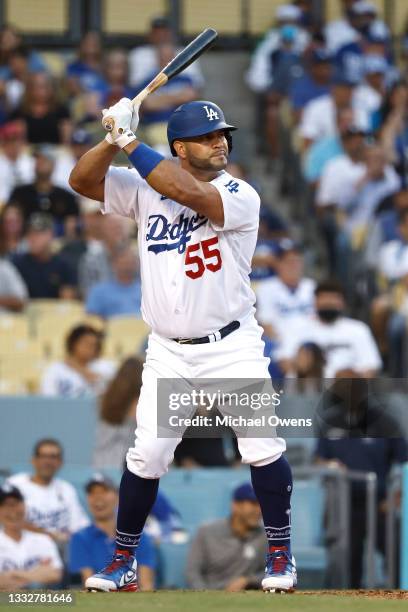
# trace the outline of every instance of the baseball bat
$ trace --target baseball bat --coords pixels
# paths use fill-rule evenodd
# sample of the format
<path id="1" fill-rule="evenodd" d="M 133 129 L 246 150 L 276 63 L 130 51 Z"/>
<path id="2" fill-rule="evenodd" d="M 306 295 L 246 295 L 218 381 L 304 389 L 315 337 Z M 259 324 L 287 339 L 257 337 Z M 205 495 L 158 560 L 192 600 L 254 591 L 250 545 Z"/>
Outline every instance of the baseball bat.
<path id="1" fill-rule="evenodd" d="M 181 72 L 197 59 L 213 42 L 218 36 L 217 31 L 211 28 L 207 28 L 202 32 L 171 60 L 159 74 L 141 91 L 137 95 L 132 101 L 133 104 L 142 103 L 145 98 L 150 94 L 166 83 L 172 78 Z M 112 131 L 114 124 L 114 119 L 108 116 L 103 119 L 103 126 L 108 131 Z"/>

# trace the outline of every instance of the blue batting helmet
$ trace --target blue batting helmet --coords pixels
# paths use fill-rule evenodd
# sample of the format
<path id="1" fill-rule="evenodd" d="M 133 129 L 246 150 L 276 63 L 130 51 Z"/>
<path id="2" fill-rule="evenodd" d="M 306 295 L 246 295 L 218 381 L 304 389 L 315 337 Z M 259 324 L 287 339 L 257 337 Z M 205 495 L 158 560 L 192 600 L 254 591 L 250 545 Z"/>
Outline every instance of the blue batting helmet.
<path id="1" fill-rule="evenodd" d="M 215 104 L 209 101 L 193 101 L 179 106 L 172 114 L 169 120 L 167 128 L 167 135 L 170 148 L 173 156 L 176 156 L 176 152 L 173 146 L 175 140 L 191 137 L 200 136 L 218 130 L 223 129 L 227 131 L 227 140 L 230 151 L 232 147 L 232 143 L 229 131 L 238 129 L 234 126 L 227 124 L 222 110 Z"/>

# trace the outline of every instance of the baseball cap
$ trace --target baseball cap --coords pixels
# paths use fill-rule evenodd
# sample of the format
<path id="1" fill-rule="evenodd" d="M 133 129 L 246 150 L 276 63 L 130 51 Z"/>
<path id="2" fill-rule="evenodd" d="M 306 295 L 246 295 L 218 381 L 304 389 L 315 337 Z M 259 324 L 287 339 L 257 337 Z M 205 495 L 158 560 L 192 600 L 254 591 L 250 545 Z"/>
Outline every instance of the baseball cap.
<path id="1" fill-rule="evenodd" d="M 370 54 L 364 57 L 364 70 L 365 74 L 373 74 L 378 73 L 385 74 L 388 69 L 388 64 L 385 58 L 380 55 Z"/>
<path id="2" fill-rule="evenodd" d="M 252 486 L 250 483 L 244 483 L 239 486 L 234 490 L 233 495 L 233 501 L 258 501 Z"/>
<path id="3" fill-rule="evenodd" d="M 333 60 L 331 55 L 327 50 L 318 48 L 313 51 L 311 55 L 311 59 L 312 63 L 329 63 Z"/>
<path id="4" fill-rule="evenodd" d="M 98 472 L 93 474 L 91 478 L 85 486 L 85 492 L 89 494 L 94 485 L 98 485 L 102 486 L 110 490 L 117 490 L 117 488 L 113 481 L 103 473 Z"/>
<path id="5" fill-rule="evenodd" d="M 276 251 L 276 255 L 279 257 L 283 256 L 286 253 L 294 251 L 300 253 L 301 249 L 299 244 L 293 240 L 289 238 L 284 238 L 277 243 Z"/>
<path id="6" fill-rule="evenodd" d="M 27 226 L 27 230 L 38 231 L 43 231 L 53 229 L 54 223 L 52 217 L 46 213 L 39 212 L 37 213 L 33 213 L 29 218 Z"/>
<path id="7" fill-rule="evenodd" d="M 357 15 L 363 15 L 368 14 L 375 15 L 377 14 L 377 10 L 376 6 L 372 3 L 368 1 L 364 0 L 360 0 L 357 2 L 353 3 L 350 9 L 351 12 Z"/>
<path id="8" fill-rule="evenodd" d="M 24 136 L 25 131 L 24 127 L 22 123 L 18 121 L 11 121 L 4 124 L 0 130 L 0 138 L 4 140 L 11 140 L 15 138 L 20 138 Z"/>
<path id="9" fill-rule="evenodd" d="M 151 29 L 158 28 L 169 28 L 171 27 L 170 22 L 168 18 L 163 16 L 159 16 L 152 19 L 150 25 Z"/>
<path id="10" fill-rule="evenodd" d="M 279 21 L 300 21 L 302 13 L 299 7 L 289 4 L 285 4 L 278 7 L 276 11 L 276 19 Z"/>
<path id="11" fill-rule="evenodd" d="M 73 131 L 71 138 L 71 144 L 76 144 L 80 145 L 87 144 L 91 144 L 92 142 L 92 138 L 91 134 L 84 129 L 83 128 L 79 128 Z"/>
<path id="12" fill-rule="evenodd" d="M 55 150 L 53 146 L 48 144 L 39 144 L 35 149 L 33 153 L 34 156 L 36 157 L 40 156 L 45 157 L 52 161 L 55 161 L 56 157 L 55 152 Z"/>
<path id="13" fill-rule="evenodd" d="M 0 488 L 0 504 L 1 504 L 8 498 L 13 498 L 19 501 L 24 501 L 24 498 L 22 494 L 19 489 L 8 483 L 4 483 Z"/>
<path id="14" fill-rule="evenodd" d="M 338 72 L 334 75 L 333 84 L 334 85 L 352 87 L 356 86 L 356 82 L 343 72 Z"/>

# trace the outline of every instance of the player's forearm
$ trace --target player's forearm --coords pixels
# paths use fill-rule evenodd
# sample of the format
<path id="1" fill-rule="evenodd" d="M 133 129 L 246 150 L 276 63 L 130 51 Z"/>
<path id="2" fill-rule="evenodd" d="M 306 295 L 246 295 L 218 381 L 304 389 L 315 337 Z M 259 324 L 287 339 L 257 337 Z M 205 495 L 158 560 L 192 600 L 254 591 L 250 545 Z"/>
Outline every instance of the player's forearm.
<path id="1" fill-rule="evenodd" d="M 99 186 L 103 185 L 105 177 L 111 163 L 118 152 L 118 147 L 109 144 L 104 140 L 98 144 L 87 152 L 80 158 L 70 174 L 69 181 L 70 186 L 77 192 L 85 196 L 93 198 Z"/>

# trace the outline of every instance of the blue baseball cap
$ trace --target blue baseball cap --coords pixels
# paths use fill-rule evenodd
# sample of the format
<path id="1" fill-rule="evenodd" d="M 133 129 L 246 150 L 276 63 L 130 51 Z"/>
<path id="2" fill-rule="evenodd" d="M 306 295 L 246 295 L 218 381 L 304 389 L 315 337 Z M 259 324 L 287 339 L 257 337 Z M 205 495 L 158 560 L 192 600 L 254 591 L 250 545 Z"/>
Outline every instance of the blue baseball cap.
<path id="1" fill-rule="evenodd" d="M 252 501 L 256 502 L 258 501 L 252 486 L 250 483 L 244 483 L 236 488 L 233 493 L 233 501 Z"/>
<path id="2" fill-rule="evenodd" d="M 317 48 L 312 52 L 311 57 L 311 62 L 316 64 L 321 63 L 331 63 L 333 58 L 331 54 L 325 49 L 319 48 Z"/>
<path id="3" fill-rule="evenodd" d="M 378 73 L 385 74 L 389 68 L 387 60 L 382 56 L 373 54 L 369 54 L 364 57 L 364 70 L 365 74 L 373 74 Z"/>
<path id="4" fill-rule="evenodd" d="M 19 501 L 24 501 L 24 498 L 22 494 L 19 489 L 12 485 L 6 482 L 0 488 L 0 505 L 8 498 L 13 498 Z"/>

